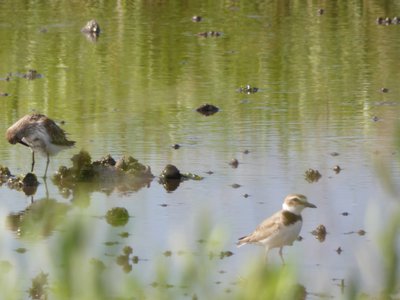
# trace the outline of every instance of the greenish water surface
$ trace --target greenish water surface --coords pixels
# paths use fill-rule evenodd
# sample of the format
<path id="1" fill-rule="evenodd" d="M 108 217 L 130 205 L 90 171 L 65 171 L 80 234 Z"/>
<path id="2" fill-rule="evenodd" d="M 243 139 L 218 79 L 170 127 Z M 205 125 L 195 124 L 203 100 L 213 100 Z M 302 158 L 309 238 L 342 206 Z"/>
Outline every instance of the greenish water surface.
<path id="1" fill-rule="evenodd" d="M 303 240 L 284 250 L 285 255 L 299 270 L 303 284 L 309 293 L 341 296 L 336 280 L 356 280 L 368 294 L 380 292 L 382 259 L 377 241 L 390 211 L 399 205 L 380 179 L 389 173 L 398 192 L 400 173 L 397 144 L 400 109 L 400 43 L 400 25 L 377 25 L 375 18 L 400 15 L 400 4 L 396 1 L 292 1 L 22 1 L 0 1 L 0 92 L 9 95 L 0 97 L 1 109 L 0 127 L 3 132 L 20 117 L 34 111 L 43 113 L 58 122 L 65 121 L 62 127 L 76 143 L 76 148 L 61 153 L 51 160 L 49 172 L 54 173 L 60 165 L 70 165 L 70 157 L 81 149 L 87 150 L 95 160 L 110 153 L 116 159 L 124 155 L 131 155 L 150 167 L 154 175 L 159 175 L 166 164 L 174 164 L 183 172 L 190 172 L 206 177 L 201 181 L 185 181 L 176 191 L 168 193 L 156 179 L 147 187 L 134 192 L 115 189 L 110 193 L 79 186 L 69 194 L 62 194 L 50 179 L 40 185 L 33 199 L 52 198 L 69 206 L 94 218 L 96 248 L 92 256 L 102 258 L 105 252 L 119 251 L 126 244 L 131 245 L 139 257 L 145 258 L 130 274 L 140 273 L 151 282 L 155 261 L 166 251 L 196 249 L 198 227 L 223 228 L 224 248 L 235 254 L 215 263 L 227 273 L 213 274 L 221 283 L 216 289 L 230 289 L 249 260 L 263 260 L 263 249 L 250 246 L 237 249 L 234 244 L 237 238 L 252 231 L 259 222 L 280 208 L 282 200 L 288 193 L 304 193 L 319 208 L 303 212 Z M 0 260 L 10 260 L 31 276 L 46 268 L 46 259 L 31 260 L 42 247 L 56 238 L 57 230 L 35 243 L 22 239 L 6 226 L 2 224 Z M 14 174 L 27 173 L 30 168 L 31 153 L 25 147 L 9 145 L 5 139 L 0 139 L 0 164 L 8 166 Z M 31 198 L 4 185 L 0 189 L 1 220 L 30 206 Z M 101 217 L 114 206 L 124 206 L 133 218 L 122 228 L 113 228 Z M 87 38 L 80 30 L 93 17 L 100 23 L 101 33 L 97 40 Z M 207 118 L 195 110 L 204 103 L 215 104 L 221 111 Z M 120 231 L 129 231 L 130 236 L 111 250 L 104 245 L 105 239 L 115 240 Z M 326 241 L 320 242 L 309 233 L 322 223 L 328 230 Z M 317 169 L 323 176 L 318 182 L 310 183 L 304 179 L 304 172 L 310 168 Z M 19 75 L 35 69 L 43 76 L 31 81 Z M 248 85 L 259 88 L 255 94 L 240 93 L 239 88 Z M 44 172 L 45 159 L 38 157 L 36 171 L 39 176 Z M 212 31 L 222 33 L 217 37 L 201 37 L 198 33 Z M 277 251 L 271 251 L 271 263 L 280 264 Z M 22 255 L 13 250 L 23 246 L 32 250 Z M 240 161 L 236 170 L 228 164 L 233 157 Z M 202 22 L 192 22 L 193 15 L 203 16 Z M 344 170 L 337 174 L 332 169 L 337 164 Z M 367 235 L 349 234 L 363 229 Z M 181 147 L 174 150 L 170 145 L 178 143 Z M 235 190 L 231 185 L 236 183 L 242 185 Z M 323 6 L 324 14 L 317 12 Z"/>

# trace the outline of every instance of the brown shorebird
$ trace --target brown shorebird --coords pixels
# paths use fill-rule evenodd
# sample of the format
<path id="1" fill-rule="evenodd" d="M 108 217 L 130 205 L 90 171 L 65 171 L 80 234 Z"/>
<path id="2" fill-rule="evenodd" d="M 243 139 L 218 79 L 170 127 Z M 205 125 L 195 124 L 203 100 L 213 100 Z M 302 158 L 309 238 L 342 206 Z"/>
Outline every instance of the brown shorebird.
<path id="1" fill-rule="evenodd" d="M 306 196 L 299 194 L 291 194 L 286 197 L 282 206 L 282 209 L 270 217 L 266 219 L 256 228 L 254 232 L 239 239 L 237 243 L 238 247 L 247 244 L 254 244 L 263 245 L 266 249 L 266 258 L 267 260 L 268 251 L 273 248 L 280 248 L 279 252 L 282 262 L 284 263 L 282 251 L 283 247 L 288 245 L 292 245 L 294 241 L 298 238 L 302 225 L 302 219 L 301 212 L 305 207 L 316 208 L 314 204 L 307 202 Z"/>
<path id="2" fill-rule="evenodd" d="M 45 179 L 46 177 L 51 155 L 55 155 L 62 150 L 71 147 L 75 144 L 75 141 L 71 141 L 67 140 L 65 132 L 55 122 L 44 115 L 40 114 L 31 114 L 23 117 L 10 127 L 6 132 L 6 137 L 10 144 L 14 144 L 19 143 L 31 148 L 32 154 L 32 163 L 31 172 L 33 172 L 35 161 L 35 152 L 38 152 L 47 157 L 47 162 L 44 177 Z"/>

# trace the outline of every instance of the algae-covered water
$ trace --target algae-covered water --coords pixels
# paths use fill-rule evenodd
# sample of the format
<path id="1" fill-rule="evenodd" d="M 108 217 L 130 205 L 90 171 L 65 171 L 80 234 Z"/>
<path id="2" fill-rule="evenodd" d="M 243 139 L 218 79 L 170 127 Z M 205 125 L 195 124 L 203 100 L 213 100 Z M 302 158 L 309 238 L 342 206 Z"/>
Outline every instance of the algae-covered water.
<path id="1" fill-rule="evenodd" d="M 51 179 L 43 180 L 32 198 L 3 184 L 0 188 L 0 261 L 9 261 L 22 282 L 20 290 L 25 291 L 32 278 L 42 271 L 48 274 L 51 282 L 53 269 L 43 252 L 47 246 L 57 244 L 63 222 L 81 214 L 89 217 L 92 228 L 89 256 L 104 261 L 107 267 L 117 269 L 116 278 L 139 276 L 151 285 L 159 263 L 178 268 L 181 257 L 197 257 L 204 239 L 217 240 L 216 257 L 209 260 L 215 269 L 209 277 L 212 289 L 228 292 L 235 289 L 244 269 L 251 262 L 264 260 L 264 251 L 257 246 L 235 247 L 236 239 L 250 232 L 265 218 L 280 209 L 284 197 L 290 193 L 304 193 L 317 208 L 303 212 L 302 241 L 283 249 L 287 263 L 298 269 L 300 281 L 311 297 L 321 295 L 341 297 L 344 285 L 353 280 L 359 283 L 362 291 L 373 294 L 381 292 L 384 277 L 380 238 L 392 211 L 398 209 L 400 168 L 399 161 L 400 72 L 399 53 L 400 24 L 378 25 L 375 18 L 400 16 L 400 2 L 372 1 L 210 1 L 109 1 L 91 2 L 69 1 L 0 1 L 0 96 L 1 107 L 0 130 L 4 132 L 19 118 L 31 112 L 40 112 L 55 120 L 77 144 L 75 148 L 62 152 L 51 160 L 49 173 L 54 174 L 61 165 L 72 166 L 70 158 L 84 148 L 95 161 L 108 154 L 117 159 L 128 154 L 148 166 L 157 177 L 167 164 L 173 164 L 182 172 L 203 176 L 203 180 L 184 180 L 175 191 L 166 191 L 156 178 L 141 189 L 80 184 L 61 190 Z M 9 217 L 27 209 L 32 203 L 51 199 L 43 207 L 50 207 L 59 218 L 47 223 L 41 238 L 22 237 L 18 229 L 9 226 Z M 30 172 L 31 154 L 27 147 L 9 145 L 5 138 L 0 140 L 0 164 L 8 167 L 14 175 Z M 114 261 L 125 246 L 130 246 L 139 260 L 127 273 Z M 125 225 L 113 227 L 104 216 L 114 207 L 125 207 L 131 217 Z M 89 38 L 79 31 L 90 19 L 96 19 L 102 29 L 97 39 Z M 195 110 L 205 103 L 216 105 L 220 111 L 210 116 L 203 116 Z M 310 233 L 322 223 L 328 231 L 325 241 L 320 242 Z M 304 175 L 309 168 L 319 171 L 322 176 L 318 181 L 308 182 Z M 38 156 L 34 172 L 39 176 L 44 173 L 46 160 Z M 277 250 L 270 252 L 270 264 L 281 266 Z M 42 76 L 33 80 L 22 76 L 34 69 Z M 51 217 L 40 209 L 36 222 Z M 218 251 L 231 251 L 234 255 L 220 259 Z M 253 93 L 246 93 L 247 84 L 258 89 Z M 228 163 L 235 158 L 240 162 L 235 169 Z M 200 23 L 191 21 L 194 15 L 202 16 Z M 336 165 L 342 170 L 338 173 L 333 170 Z"/>

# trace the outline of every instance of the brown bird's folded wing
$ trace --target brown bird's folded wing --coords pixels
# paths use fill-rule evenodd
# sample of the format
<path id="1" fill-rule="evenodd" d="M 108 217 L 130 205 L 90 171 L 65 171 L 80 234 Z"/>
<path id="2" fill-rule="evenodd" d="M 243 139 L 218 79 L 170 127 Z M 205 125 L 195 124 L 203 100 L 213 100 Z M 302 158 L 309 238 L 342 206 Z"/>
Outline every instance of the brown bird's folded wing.
<path id="1" fill-rule="evenodd" d="M 248 235 L 241 238 L 239 238 L 239 240 L 237 244 L 238 246 L 249 243 L 257 243 L 269 237 L 270 236 L 279 229 L 280 226 L 281 212 L 278 212 L 273 215 L 262 222 L 262 223 L 258 225 L 254 232 Z"/>
<path id="2" fill-rule="evenodd" d="M 75 141 L 71 141 L 67 140 L 66 136 L 65 131 L 58 126 L 54 121 L 48 118 L 44 118 L 42 121 L 44 126 L 48 131 L 49 132 L 51 132 L 52 143 L 57 145 L 64 146 L 73 146 L 75 143 Z"/>

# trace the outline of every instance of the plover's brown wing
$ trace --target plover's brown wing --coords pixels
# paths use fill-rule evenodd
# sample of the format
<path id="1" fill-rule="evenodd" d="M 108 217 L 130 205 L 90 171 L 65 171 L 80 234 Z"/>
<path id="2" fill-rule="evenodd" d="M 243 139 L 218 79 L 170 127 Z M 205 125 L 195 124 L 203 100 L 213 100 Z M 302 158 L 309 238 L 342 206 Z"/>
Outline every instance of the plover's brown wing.
<path id="1" fill-rule="evenodd" d="M 64 130 L 59 127 L 54 121 L 46 117 L 41 119 L 41 121 L 43 125 L 46 129 L 51 139 L 51 142 L 56 145 L 65 146 L 73 146 L 75 143 L 75 141 L 71 141 L 66 138 L 66 134 Z"/>
<path id="2" fill-rule="evenodd" d="M 257 227 L 252 233 L 244 237 L 240 238 L 237 244 L 239 246 L 244 244 L 251 243 L 258 243 L 265 239 L 269 237 L 279 229 L 281 225 L 280 221 L 281 219 L 281 210 L 270 217 L 266 219 L 260 224 Z"/>

